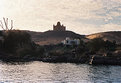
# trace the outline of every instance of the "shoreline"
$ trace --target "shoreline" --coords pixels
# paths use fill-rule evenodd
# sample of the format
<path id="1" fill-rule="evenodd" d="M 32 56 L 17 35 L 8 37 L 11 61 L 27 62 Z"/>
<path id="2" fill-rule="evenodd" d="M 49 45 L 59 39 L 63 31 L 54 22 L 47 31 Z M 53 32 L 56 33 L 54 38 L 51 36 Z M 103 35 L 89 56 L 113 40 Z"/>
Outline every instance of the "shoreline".
<path id="1" fill-rule="evenodd" d="M 20 58 L 22 59 L 18 58 L 14 58 L 16 57 L 13 58 L 14 57 L 11 58 L 0 58 L 0 59 L 3 63 L 4 62 L 10 63 L 8 62 L 12 63 L 10 62 L 15 63 L 13 62 L 17 63 L 15 62 L 21 62 L 25 63 L 28 62 L 39 61 L 47 63 L 70 63 L 81 64 L 96 65 L 116 65 L 121 66 L 121 58 L 108 57 L 96 56 L 92 62 L 92 64 L 90 64 L 90 61 L 91 59 L 86 60 L 88 59 L 83 59 L 79 60 L 75 59 L 65 60 L 66 61 L 62 60 L 57 60 L 53 58 L 54 59 L 50 58 L 39 58 L 33 57 L 26 59 Z"/>

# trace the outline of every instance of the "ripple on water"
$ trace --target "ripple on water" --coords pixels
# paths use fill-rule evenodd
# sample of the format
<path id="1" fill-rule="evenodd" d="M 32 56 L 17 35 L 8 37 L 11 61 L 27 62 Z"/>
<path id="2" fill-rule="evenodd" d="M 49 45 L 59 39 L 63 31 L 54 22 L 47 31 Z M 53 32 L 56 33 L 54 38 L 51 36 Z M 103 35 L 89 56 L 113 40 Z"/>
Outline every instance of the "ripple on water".
<path id="1" fill-rule="evenodd" d="M 67 83 L 65 82 L 75 83 L 82 82 L 80 83 L 90 82 L 88 83 L 99 82 L 121 82 L 121 66 L 94 66 L 83 64 L 79 64 L 63 63 L 46 63 L 35 61 L 34 62 L 21 64 L 12 64 L 0 63 L 0 81 L 4 83 L 37 83 L 61 83 L 59 82 Z"/>

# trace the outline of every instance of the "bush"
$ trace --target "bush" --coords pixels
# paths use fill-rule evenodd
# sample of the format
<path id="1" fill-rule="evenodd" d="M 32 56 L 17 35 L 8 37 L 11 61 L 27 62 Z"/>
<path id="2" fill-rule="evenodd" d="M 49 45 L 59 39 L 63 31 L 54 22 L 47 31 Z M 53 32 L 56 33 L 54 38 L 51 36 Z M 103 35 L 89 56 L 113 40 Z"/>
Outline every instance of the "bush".
<path id="1" fill-rule="evenodd" d="M 115 41 L 111 42 L 107 40 L 105 43 L 105 47 L 107 51 L 115 51 L 116 47 L 117 46 Z"/>
<path id="2" fill-rule="evenodd" d="M 31 49 L 27 48 L 21 48 L 17 50 L 16 53 L 17 56 L 22 58 L 29 55 L 29 56 L 33 54 L 32 52 L 33 52 Z"/>
<path id="3" fill-rule="evenodd" d="M 45 49 L 42 47 L 41 46 L 34 48 L 34 49 L 26 47 L 25 48 L 21 48 L 16 51 L 16 55 L 19 57 L 27 57 L 25 56 L 30 57 L 42 57 L 44 55 Z"/>
<path id="4" fill-rule="evenodd" d="M 116 42 L 115 41 L 111 42 L 107 40 L 108 41 L 104 41 L 104 40 L 100 38 L 96 38 L 94 39 L 93 39 L 87 43 L 87 48 L 88 48 L 93 52 L 102 51 L 100 52 L 110 51 L 114 51 L 116 48 Z"/>
<path id="5" fill-rule="evenodd" d="M 91 51 L 96 52 L 100 50 L 100 49 L 105 47 L 105 41 L 103 39 L 99 38 L 94 38 L 96 39 L 93 39 L 87 43 L 87 46 Z"/>
<path id="6" fill-rule="evenodd" d="M 3 44 L 5 46 L 3 47 L 5 51 L 12 53 L 13 53 L 17 50 L 16 49 L 24 47 L 26 45 L 30 45 L 31 43 L 31 37 L 27 32 L 18 30 L 11 30 L 4 32 L 3 38 L 4 40 Z"/>

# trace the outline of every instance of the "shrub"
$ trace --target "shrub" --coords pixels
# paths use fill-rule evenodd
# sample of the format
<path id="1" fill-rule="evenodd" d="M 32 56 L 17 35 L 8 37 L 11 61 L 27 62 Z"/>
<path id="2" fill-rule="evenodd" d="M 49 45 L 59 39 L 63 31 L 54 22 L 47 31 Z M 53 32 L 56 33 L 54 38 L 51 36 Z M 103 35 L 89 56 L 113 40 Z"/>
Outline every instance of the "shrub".
<path id="1" fill-rule="evenodd" d="M 90 50 L 95 52 L 100 50 L 101 48 L 105 47 L 105 43 L 103 39 L 99 38 L 94 38 L 96 39 L 93 39 L 87 43 L 87 46 Z"/>
<path id="2" fill-rule="evenodd" d="M 4 33 L 3 37 L 4 39 L 4 43 L 3 41 L 4 49 L 4 50 L 8 52 L 13 53 L 17 50 L 16 49 L 23 47 L 26 45 L 30 45 L 31 43 L 31 37 L 27 32 L 18 30 L 10 30 L 5 32 Z"/>
<path id="3" fill-rule="evenodd" d="M 87 43 L 87 47 L 92 51 L 95 52 L 99 51 L 103 52 L 108 51 L 114 51 L 116 49 L 116 45 L 117 46 L 115 41 L 111 42 L 107 40 L 108 41 L 104 41 L 104 40 L 100 38 L 97 38 L 93 39 Z"/>

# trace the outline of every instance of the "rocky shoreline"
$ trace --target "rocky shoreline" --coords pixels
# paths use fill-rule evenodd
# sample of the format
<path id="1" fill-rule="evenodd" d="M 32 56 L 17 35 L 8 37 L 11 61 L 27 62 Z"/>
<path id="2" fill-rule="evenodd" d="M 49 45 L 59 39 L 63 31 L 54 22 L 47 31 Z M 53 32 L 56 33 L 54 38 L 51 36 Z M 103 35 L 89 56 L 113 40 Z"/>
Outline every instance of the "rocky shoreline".
<path id="1" fill-rule="evenodd" d="M 10 56 L 3 54 L 5 55 L 1 55 L 0 53 L 0 60 L 4 62 L 24 62 L 39 61 L 53 63 L 75 63 L 82 64 L 97 65 L 121 65 L 121 57 L 120 56 L 112 57 L 103 56 L 97 55 L 84 55 L 84 57 L 80 58 L 75 58 L 73 54 L 71 53 L 67 54 L 67 52 L 65 57 L 65 55 L 50 57 L 28 57 L 30 56 L 26 57 L 21 57 L 23 58 L 18 57 L 14 57 L 9 55 Z M 67 57 L 70 56 L 72 57 Z"/>

